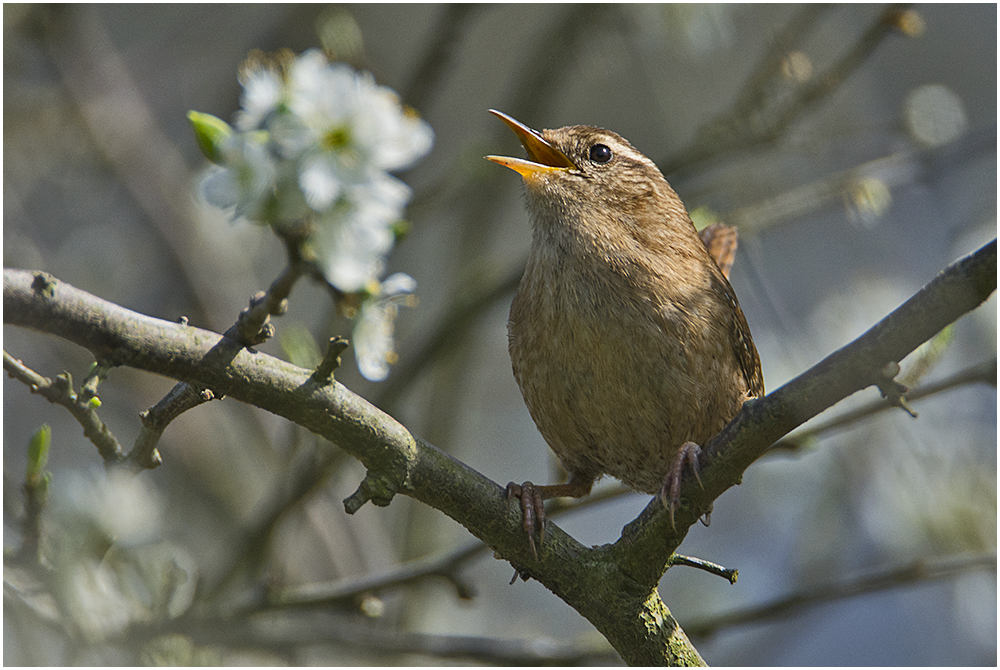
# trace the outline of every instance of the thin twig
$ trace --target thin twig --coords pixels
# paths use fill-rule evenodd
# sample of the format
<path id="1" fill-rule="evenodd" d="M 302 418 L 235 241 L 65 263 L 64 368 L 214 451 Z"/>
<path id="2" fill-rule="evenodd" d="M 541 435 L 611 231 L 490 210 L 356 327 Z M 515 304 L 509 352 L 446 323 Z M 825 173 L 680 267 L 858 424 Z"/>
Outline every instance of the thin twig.
<path id="1" fill-rule="evenodd" d="M 224 337 L 235 340 L 248 347 L 262 343 L 273 336 L 274 329 L 270 322 L 270 315 L 283 315 L 288 309 L 287 298 L 298 279 L 310 272 L 310 267 L 299 259 L 294 241 L 286 240 L 289 257 L 289 262 L 285 269 L 266 291 L 259 292 L 251 298 L 249 306 L 241 312 L 235 323 L 225 332 Z M 160 465 L 163 459 L 156 448 L 166 428 L 172 421 L 185 412 L 211 400 L 220 399 L 211 389 L 187 382 L 179 382 L 154 406 L 140 413 L 142 427 L 134 445 L 125 460 L 134 469 L 151 469 Z M 188 325 L 185 319 L 181 325 Z"/>
<path id="2" fill-rule="evenodd" d="M 156 405 L 140 413 L 141 429 L 133 447 L 126 458 L 127 462 L 135 469 L 152 469 L 162 464 L 162 458 L 156 447 L 166 428 L 171 422 L 183 413 L 215 398 L 214 394 L 211 390 L 191 385 L 185 382 L 180 382 L 173 387 Z"/>
<path id="3" fill-rule="evenodd" d="M 229 337 L 233 337 L 246 346 L 257 346 L 273 336 L 273 327 L 269 325 L 270 315 L 280 316 L 286 314 L 288 307 L 287 299 L 298 279 L 310 272 L 311 267 L 299 259 L 294 240 L 288 243 L 289 263 L 279 276 L 266 291 L 259 292 L 251 298 L 249 306 L 240 313 L 236 323 L 224 334 Z"/>
<path id="4" fill-rule="evenodd" d="M 738 570 L 725 567 L 712 562 L 694 557 L 689 557 L 675 553 L 671 558 L 670 562 L 671 566 L 680 565 L 697 568 L 726 579 L 732 584 L 735 584 L 738 578 Z"/>
<path id="5" fill-rule="evenodd" d="M 113 465 L 122 462 L 124 455 L 121 445 L 108 428 L 99 417 L 96 409 L 99 404 L 92 402 L 93 396 L 84 401 L 73 390 L 72 378 L 68 372 L 61 373 L 54 381 L 39 374 L 11 356 L 4 349 L 3 356 L 3 365 L 9 376 L 28 385 L 32 393 L 37 393 L 52 403 L 65 407 L 83 428 L 84 435 L 95 445 L 107 465 Z"/>

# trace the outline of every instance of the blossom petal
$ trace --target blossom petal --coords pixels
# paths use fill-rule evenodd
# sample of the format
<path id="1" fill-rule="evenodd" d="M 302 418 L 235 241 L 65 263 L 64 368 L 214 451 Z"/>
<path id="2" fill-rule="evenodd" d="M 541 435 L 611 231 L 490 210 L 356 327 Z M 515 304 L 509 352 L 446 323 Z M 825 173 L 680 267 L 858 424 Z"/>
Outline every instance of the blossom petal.
<path id="1" fill-rule="evenodd" d="M 306 160 L 299 174 L 299 184 L 309 207 L 318 212 L 322 212 L 331 206 L 343 190 L 341 180 L 338 176 L 335 165 L 329 160 L 321 155 Z"/>

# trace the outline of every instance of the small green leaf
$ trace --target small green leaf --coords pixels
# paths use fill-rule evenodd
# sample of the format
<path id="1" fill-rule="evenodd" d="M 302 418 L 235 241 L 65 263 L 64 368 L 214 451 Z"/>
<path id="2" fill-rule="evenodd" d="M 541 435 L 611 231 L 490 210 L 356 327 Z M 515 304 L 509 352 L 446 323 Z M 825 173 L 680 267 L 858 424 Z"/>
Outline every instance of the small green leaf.
<path id="1" fill-rule="evenodd" d="M 224 121 L 212 115 L 198 112 L 193 110 L 188 112 L 188 118 L 192 125 L 198 145 L 205 157 L 213 163 L 221 164 L 223 146 L 233 132 L 232 128 Z"/>
<path id="2" fill-rule="evenodd" d="M 412 226 L 408 221 L 401 219 L 392 223 L 390 228 L 396 240 L 399 241 L 409 234 Z"/>
<path id="3" fill-rule="evenodd" d="M 287 322 L 279 334 L 279 342 L 289 362 L 301 367 L 311 369 L 316 367 L 322 359 L 322 354 L 312 334 L 303 324 L 296 322 Z"/>
<path id="4" fill-rule="evenodd" d="M 690 218 L 699 232 L 708 226 L 720 221 L 718 213 L 706 205 L 702 205 L 690 210 Z"/>
<path id="5" fill-rule="evenodd" d="M 96 395 L 90 399 L 88 404 L 91 409 L 95 409 L 99 408 L 102 404 L 100 399 Z"/>
<path id="6" fill-rule="evenodd" d="M 27 480 L 30 482 L 35 482 L 40 478 L 47 464 L 49 449 L 51 442 L 51 430 L 49 425 L 43 424 L 30 440 L 28 450 L 27 473 Z"/>
<path id="7" fill-rule="evenodd" d="M 933 369 L 941 359 L 954 339 L 954 324 L 950 324 L 929 340 L 925 342 L 912 353 L 907 359 L 909 363 L 903 375 L 898 378 L 899 383 L 911 388 L 917 385 L 923 377 Z"/>

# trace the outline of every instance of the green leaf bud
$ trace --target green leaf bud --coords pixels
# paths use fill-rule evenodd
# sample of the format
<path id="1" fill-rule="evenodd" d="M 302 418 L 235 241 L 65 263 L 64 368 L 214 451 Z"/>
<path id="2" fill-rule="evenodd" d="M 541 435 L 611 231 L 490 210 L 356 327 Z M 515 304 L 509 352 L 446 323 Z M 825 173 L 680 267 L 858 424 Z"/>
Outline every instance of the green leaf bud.
<path id="1" fill-rule="evenodd" d="M 29 443 L 27 465 L 27 478 L 28 482 L 36 482 L 40 478 L 47 464 L 49 449 L 51 442 L 51 430 L 49 425 L 43 424 L 32 437 Z"/>
<path id="2" fill-rule="evenodd" d="M 188 112 L 188 118 L 192 125 L 199 148 L 208 160 L 216 164 L 221 164 L 223 159 L 222 152 L 225 143 L 233 132 L 232 128 L 224 121 L 212 115 L 198 112 L 193 110 Z"/>

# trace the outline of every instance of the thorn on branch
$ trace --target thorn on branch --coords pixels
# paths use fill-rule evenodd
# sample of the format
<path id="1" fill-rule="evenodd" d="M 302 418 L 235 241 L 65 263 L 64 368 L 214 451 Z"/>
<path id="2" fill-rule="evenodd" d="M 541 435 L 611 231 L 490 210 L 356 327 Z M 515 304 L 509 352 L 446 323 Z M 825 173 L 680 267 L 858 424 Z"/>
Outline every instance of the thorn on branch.
<path id="1" fill-rule="evenodd" d="M 328 343 L 328 348 L 323 359 L 311 375 L 312 379 L 318 383 L 325 383 L 332 381 L 334 372 L 341 364 L 340 356 L 349 345 L 348 340 L 340 336 L 331 338 Z"/>

